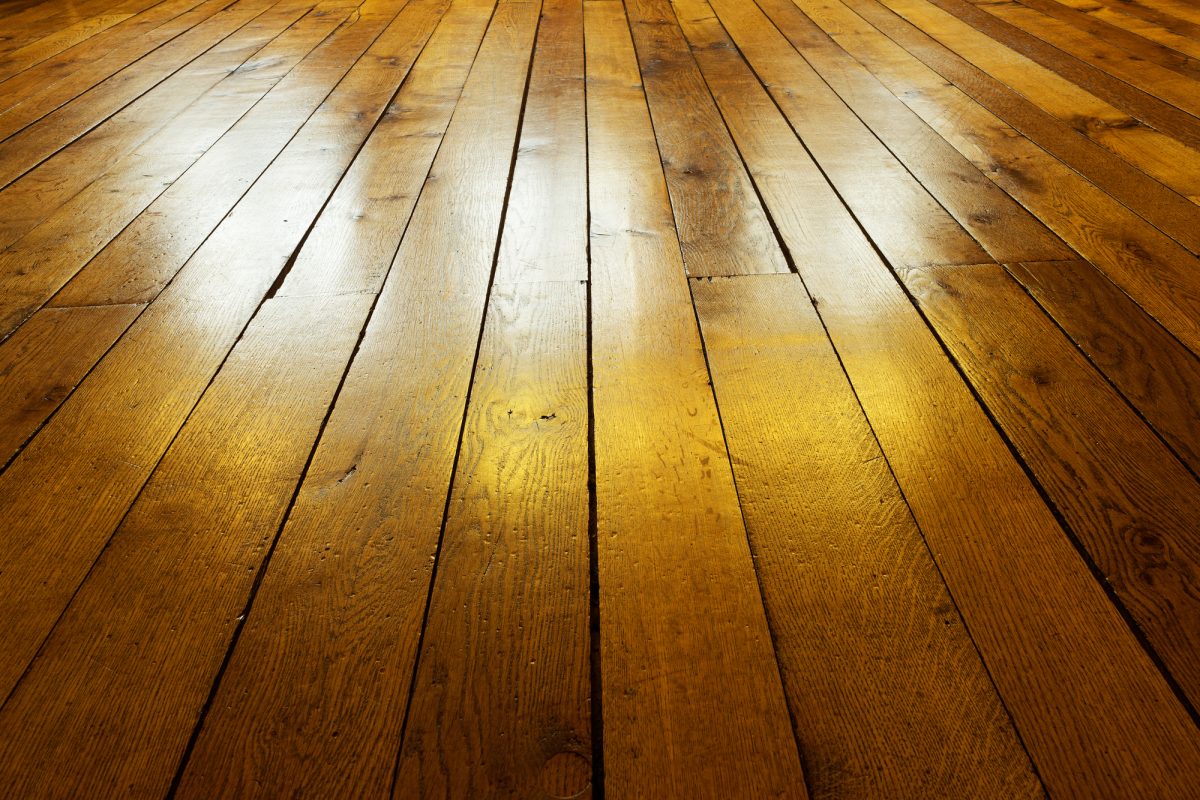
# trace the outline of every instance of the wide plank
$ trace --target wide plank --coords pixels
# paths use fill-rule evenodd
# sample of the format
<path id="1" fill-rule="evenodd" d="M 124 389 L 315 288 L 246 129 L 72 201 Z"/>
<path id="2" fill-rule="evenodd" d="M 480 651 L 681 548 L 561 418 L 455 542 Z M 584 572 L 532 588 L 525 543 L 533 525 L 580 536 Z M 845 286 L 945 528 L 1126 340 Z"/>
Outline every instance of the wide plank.
<path id="1" fill-rule="evenodd" d="M 813 798 L 1044 797 L 1044 792 L 907 507 L 798 275 L 693 281 L 692 289 L 741 500 Z"/>
<path id="2" fill-rule="evenodd" d="M 1200 484 L 1048 318 L 1003 268 L 991 264 L 973 267 L 916 269 L 903 275 L 904 282 L 937 333 L 1063 517 L 1194 705 L 1200 698 L 1200 535 L 1194 523 L 1200 519 Z"/>
<path id="3" fill-rule="evenodd" d="M 1200 474 L 1200 360 L 1138 307 L 1126 294 L 1085 261 L 1012 264 L 1008 269 L 1093 362 L 1152 425 L 1194 473 Z"/>
<path id="4" fill-rule="evenodd" d="M 262 307 L 168 451 L 0 713 L 0 776 L 17 796 L 160 798 L 166 794 L 262 563 L 266 557 L 359 331 L 347 318 L 362 320 L 372 298 L 345 294 L 334 298 L 274 298 Z"/>
<path id="5" fill-rule="evenodd" d="M 665 184 L 623 6 L 617 2 L 598 0 L 585 4 L 592 292 L 591 297 L 597 558 L 601 681 L 603 686 L 604 792 L 615 796 L 747 796 L 806 797 L 804 781 L 716 409 L 710 388 Z"/>
<path id="6" fill-rule="evenodd" d="M 1190 717 L 1081 558 L 890 271 L 843 209 L 828 186 L 818 199 L 817 185 L 798 170 L 791 187 L 783 175 L 762 195 L 786 245 L 806 246 L 813 220 L 803 212 L 820 202 L 843 257 L 834 265 L 795 261 L 905 498 L 1042 780 L 1051 796 L 1124 796 L 1132 791 L 1183 798 L 1191 791 L 1182 764 L 1200 765 L 1200 739 Z M 675 0 L 680 21 L 708 76 L 708 61 L 723 63 L 729 91 L 716 94 L 723 110 L 764 92 L 740 62 L 704 0 Z M 753 176 L 785 142 L 771 137 L 780 128 L 749 124 L 732 129 Z M 808 206 L 795 205 L 795 196 L 808 196 Z"/>
<path id="7" fill-rule="evenodd" d="M 16 621 L 0 634 L 0 693 L 7 696 L 66 605 L 301 240 L 391 98 L 441 13 L 419 1 L 402 13 L 372 48 L 375 57 L 350 74 L 339 95 L 364 113 L 358 117 L 340 114 L 334 105 L 315 115 L 162 295 L 158 297 L 0 477 L 0 508 L 10 522 L 0 561 L 0 615 Z M 97 427 L 93 421 L 103 414 L 107 424 Z M 260 235 L 267 224 L 274 228 L 271 236 Z"/>
<path id="8" fill-rule="evenodd" d="M 384 796 L 391 790 L 420 635 L 492 271 L 540 4 L 520 1 L 498 4 L 457 108 L 281 537 L 179 788 L 179 797 L 209 797 L 216 785 L 234 796 Z M 482 11 L 485 23 L 491 3 L 464 3 Z"/>
<path id="9" fill-rule="evenodd" d="M 666 178 L 685 266 L 689 275 L 706 276 L 788 271 L 788 265 L 775 243 L 775 238 L 752 184 L 665 0 L 637 0 L 626 4 L 642 77 Z"/>
<path id="10" fill-rule="evenodd" d="M 54 309 L 46 309 L 36 314 L 13 336 L 0 345 L 0 467 L 4 466 L 52 413 L 141 311 L 141 305 L 117 305 Z"/>

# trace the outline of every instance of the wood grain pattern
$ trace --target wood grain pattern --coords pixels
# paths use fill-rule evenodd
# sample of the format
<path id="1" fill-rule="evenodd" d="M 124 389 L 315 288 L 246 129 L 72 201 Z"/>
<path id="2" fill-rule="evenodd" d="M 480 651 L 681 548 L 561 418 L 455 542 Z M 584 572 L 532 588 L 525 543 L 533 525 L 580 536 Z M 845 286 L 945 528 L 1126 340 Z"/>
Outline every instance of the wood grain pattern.
<path id="1" fill-rule="evenodd" d="M 546 227 L 536 217 L 508 215 L 505 219 L 495 284 L 491 290 L 419 654 L 393 797 L 588 797 L 592 778 L 589 563 L 589 468 L 587 378 L 587 237 L 586 202 L 582 1 L 552 0 L 543 6 L 514 173 L 511 202 L 518 202 L 552 181 L 568 212 Z"/>
<path id="2" fill-rule="evenodd" d="M 14 792 L 22 796 L 160 797 L 165 794 L 245 605 L 260 564 L 268 551 L 359 331 L 352 321 L 364 317 L 371 298 L 351 295 L 331 298 L 275 298 L 265 304 L 172 445 L 39 652 L 38 658 L 0 712 L 0 775 Z M 292 357 L 297 349 L 314 355 L 303 360 Z"/>
<path id="3" fill-rule="evenodd" d="M 73 98 L 67 96 L 86 82 L 87 71 L 74 72 L 60 82 L 46 87 L 51 90 L 62 89 L 53 98 L 39 102 L 30 101 L 0 113 L 0 135 L 5 137 L 0 147 L 0 184 L 7 184 L 29 169 L 177 71 L 182 66 L 200 55 L 211 46 L 211 37 L 225 38 L 271 7 L 271 0 L 241 0 L 214 15 L 138 59 L 136 68 L 125 68 Z M 45 125 L 31 126 L 45 118 Z"/>
<path id="4" fill-rule="evenodd" d="M 1084 261 L 1014 264 L 1008 269 L 1100 369 L 1159 432 L 1194 472 L 1200 472 L 1200 360 L 1146 314 L 1126 295 Z"/>
<path id="5" fill-rule="evenodd" d="M 455 114 L 323 435 L 180 787 L 181 797 L 209 797 L 215 786 L 230 796 L 382 796 L 390 791 L 425 606 L 485 304 L 540 4 L 504 1 L 496 9 Z M 493 4 L 465 2 L 465 13 L 476 18 L 480 36 Z"/>
<path id="6" fill-rule="evenodd" d="M 814 18 L 897 95 L 952 142 L 942 118 L 952 117 L 961 131 L 974 131 L 977 140 L 994 130 L 1011 138 L 1010 130 L 1024 135 L 1127 207 L 1195 253 L 1200 252 L 1200 207 L 1168 188 L 1064 122 L 1046 112 L 873 0 L 847 0 L 823 6 L 837 21 L 816 14 Z M 959 101 L 956 90 L 965 94 L 1005 124 L 1000 126 L 971 104 Z M 839 36 L 835 28 L 847 32 Z"/>
<path id="7" fill-rule="evenodd" d="M 1033 58 L 1026 48 L 1015 50 L 940 7 L 944 0 L 934 3 L 923 0 L 880 0 L 883 4 L 919 27 L 964 58 L 1003 81 L 1042 108 L 1162 182 L 1193 199 L 1200 197 L 1200 167 L 1195 166 L 1196 154 L 1191 137 L 1175 138 L 1180 133 L 1173 129 L 1168 132 L 1140 108 L 1132 110 L 1121 107 L 1111 95 L 1098 96 L 1089 91 L 1094 86 L 1078 84 Z M 989 18 L 987 14 L 965 4 L 953 7 L 980 23 Z"/>
<path id="8" fill-rule="evenodd" d="M 0 794 L 23 798 L 486 798 L 687 797 L 1194 799 L 1200 754 L 1200 164 L 1200 10 L 1185 0 L 0 0 L 0 747 Z"/>
<path id="9" fill-rule="evenodd" d="M 1200 757 L 1200 744 L 1187 713 L 1104 594 L 902 290 L 844 210 L 841 223 L 825 229 L 838 232 L 842 258 L 832 270 L 821 263 L 795 261 L 864 410 L 953 597 L 1050 795 L 1117 797 L 1131 790 L 1185 798 L 1188 784 L 1173 765 Z M 703 0 L 676 0 L 685 32 L 696 51 L 721 57 L 727 73 L 737 75 L 733 53 Z M 791 190 L 779 180 L 779 201 L 763 196 L 786 244 L 808 239 L 810 222 L 789 199 L 814 189 L 799 173 Z M 764 125 L 733 132 L 743 152 L 769 152 L 784 145 L 771 140 L 748 144 L 771 133 Z M 839 211 L 826 187 L 825 213 L 835 220 Z M 1107 660 L 1099 664 L 1089 654 L 1104 651 Z M 1174 733 L 1163 732 L 1166 711 Z M 1140 726 L 1136 737 L 1129 739 L 1131 726 Z"/>
<path id="10" fill-rule="evenodd" d="M 318 118 L 354 111 L 352 102 L 341 99 L 338 89 L 347 80 L 352 87 L 358 78 L 348 79 L 347 74 L 388 27 L 400 9 L 387 1 L 368 5 L 352 24 L 341 28 L 276 85 L 256 105 L 92 259 L 50 300 L 52 306 L 151 301 L 156 297 L 305 125 Z"/>
<path id="11" fill-rule="evenodd" d="M 1145 222 L 1092 183 L 1086 181 L 1026 139 L 1010 135 L 959 93 L 932 95 L 929 102 L 920 99 L 945 84 L 935 74 L 909 59 L 902 77 L 891 85 L 892 91 L 912 102 L 914 108 L 975 163 L 987 166 L 990 175 L 1003 188 L 1038 214 L 1039 218 L 1083 256 L 1137 300 L 1139 304 L 1196 352 L 1200 345 L 1200 330 L 1194 310 L 1200 300 L 1200 284 L 1196 279 L 1200 265 L 1195 256 Z M 958 115 L 977 123 L 964 126 L 958 122 Z M 910 93 L 907 88 L 916 85 L 920 91 Z"/>
<path id="12" fill-rule="evenodd" d="M 1014 261 L 1013 253 L 1038 252 L 1059 254 L 1038 260 L 1055 260 L 1072 257 L 1068 248 L 966 158 L 956 150 L 813 24 L 791 0 L 761 0 L 760 5 L 810 65 L 942 206 L 998 261 Z"/>
<path id="13" fill-rule="evenodd" d="M 682 37 L 665 0 L 627 3 L 630 25 L 665 174 L 685 264 L 689 275 L 706 276 L 789 271 L 754 189 Z"/>
<path id="14" fill-rule="evenodd" d="M 915 270 L 903 275 L 904 282 L 967 376 L 1116 593 L 1120 597 L 1192 702 L 1200 698 L 1200 678 L 1193 655 L 1200 649 L 1200 537 L 1194 524 L 1200 517 L 1200 484 L 1084 359 L 1001 267 L 987 266 Z"/>
<path id="15" fill-rule="evenodd" d="M 349 14 L 348 8 L 331 18 L 336 9 L 308 11 L 302 4 L 281 4 L 254 20 L 84 136 L 8 186 L 0 197 L 3 220 L 0 224 L 0 244 L 10 246 L 73 197 L 117 168 L 118 179 L 132 182 L 133 175 L 118 169 L 131 167 L 130 152 L 139 152 L 137 167 L 153 167 L 155 151 L 174 154 L 191 153 L 198 157 L 215 140 Z M 114 184 L 111 176 L 107 182 L 110 195 Z"/>
<path id="16" fill-rule="evenodd" d="M 692 287 L 746 519 L 813 797 L 1043 797 L 1043 792 L 894 480 L 798 276 L 695 281 Z M 855 620 L 859 635 L 849 637 L 833 620 Z"/>
<path id="17" fill-rule="evenodd" d="M 806 797 L 803 779 L 770 640 L 691 306 L 666 188 L 643 95 L 637 79 L 637 63 L 622 5 L 599 0 L 585 4 L 587 56 L 591 231 L 598 572 L 600 592 L 600 658 L 604 690 L 605 792 L 617 795 Z M 709 737 L 712 730 L 723 731 L 720 743 Z"/>
<path id="18" fill-rule="evenodd" d="M 755 5 L 719 0 L 711 5 L 733 41 L 764 84 L 829 180 L 890 259 L 901 264 L 940 263 L 977 263 L 988 260 L 986 252 L 918 182 L 829 87 Z"/>
<path id="19" fill-rule="evenodd" d="M 215 102 L 194 106 L 195 113 L 185 112 L 107 170 L 26 235 L 0 253 L 0 290 L 5 295 L 0 307 L 0 336 L 47 301 L 84 265 L 196 161 L 223 134 L 285 73 L 340 22 L 341 16 L 314 18 L 315 25 L 299 25 L 299 42 L 287 41 L 281 59 L 260 62 L 260 69 L 243 70 L 212 88 Z M 82 229 L 78 224 L 79 216 L 87 214 L 92 224 Z M 90 302 L 76 296 L 63 301 L 69 305 Z"/>
<path id="20" fill-rule="evenodd" d="M 56 309 L 46 309 L 36 314 L 13 336 L 0 345 L 0 465 L 6 464 L 18 450 L 53 412 L 143 308 L 137 304 Z"/>
<path id="21" fill-rule="evenodd" d="M 0 580 L 3 614 L 21 622 L 5 629 L 0 670 L 0 691 L 7 696 L 83 578 L 302 237 L 395 90 L 404 70 L 369 62 L 345 88 L 346 99 L 365 112 L 359 119 L 329 112 L 315 116 L 266 175 L 189 262 L 182 275 L 142 315 L 40 433 L 0 477 L 0 501 L 10 521 Z M 376 53 L 384 57 L 415 59 L 439 12 L 417 5 L 414 14 L 399 16 L 390 36 L 378 40 Z M 273 226 L 276 234 L 267 240 L 258 235 L 265 223 Z M 98 428 L 91 421 L 104 412 L 107 424 Z"/>

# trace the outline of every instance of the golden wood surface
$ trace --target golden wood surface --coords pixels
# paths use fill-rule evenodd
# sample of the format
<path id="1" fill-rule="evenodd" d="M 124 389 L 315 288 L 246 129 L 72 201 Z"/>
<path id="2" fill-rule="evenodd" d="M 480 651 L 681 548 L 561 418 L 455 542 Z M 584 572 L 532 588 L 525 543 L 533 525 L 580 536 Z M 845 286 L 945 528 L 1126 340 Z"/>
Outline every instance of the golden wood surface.
<path id="1" fill-rule="evenodd" d="M 825 798 L 1196 798 L 1200 771 L 1200 9 L 1176 0 L 0 0 L 0 795 L 23 798 Z"/>

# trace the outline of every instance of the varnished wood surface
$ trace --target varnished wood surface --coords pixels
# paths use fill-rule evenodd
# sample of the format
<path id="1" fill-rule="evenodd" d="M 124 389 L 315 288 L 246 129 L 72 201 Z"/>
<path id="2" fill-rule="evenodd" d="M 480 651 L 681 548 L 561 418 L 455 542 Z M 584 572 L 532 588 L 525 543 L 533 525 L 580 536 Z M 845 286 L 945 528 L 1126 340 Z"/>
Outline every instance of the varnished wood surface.
<path id="1" fill-rule="evenodd" d="M 0 796 L 36 798 L 1195 798 L 1200 789 L 1200 9 L 1176 0 L 0 0 L 0 787 Z"/>

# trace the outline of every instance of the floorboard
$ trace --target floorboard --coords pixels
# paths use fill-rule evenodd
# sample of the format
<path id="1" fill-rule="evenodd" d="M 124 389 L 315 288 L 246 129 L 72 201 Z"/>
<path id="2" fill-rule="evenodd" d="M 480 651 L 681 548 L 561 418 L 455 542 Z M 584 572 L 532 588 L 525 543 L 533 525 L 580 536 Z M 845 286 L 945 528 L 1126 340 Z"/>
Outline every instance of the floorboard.
<path id="1" fill-rule="evenodd" d="M 0 661 L 0 794 L 24 798 L 914 798 L 1195 798 L 1200 763 L 1200 9 L 1179 0 L 0 0 Z"/>

